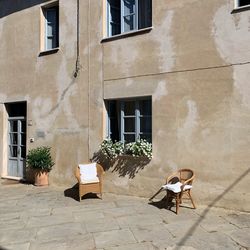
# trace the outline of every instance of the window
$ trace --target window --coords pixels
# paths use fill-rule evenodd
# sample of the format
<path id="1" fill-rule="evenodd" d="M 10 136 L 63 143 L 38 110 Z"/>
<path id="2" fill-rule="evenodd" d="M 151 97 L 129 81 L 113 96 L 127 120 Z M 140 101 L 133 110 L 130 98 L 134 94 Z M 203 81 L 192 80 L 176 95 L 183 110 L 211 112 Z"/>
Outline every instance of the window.
<path id="1" fill-rule="evenodd" d="M 235 0 L 235 4 L 236 8 L 242 7 L 250 5 L 250 0 Z"/>
<path id="2" fill-rule="evenodd" d="M 58 4 L 53 6 L 48 7 L 44 7 L 42 10 L 43 14 L 42 26 L 44 33 L 43 31 L 42 38 L 42 50 L 47 51 L 47 50 L 51 50 L 59 47 L 59 8 Z"/>
<path id="3" fill-rule="evenodd" d="M 107 0 L 107 24 L 108 36 L 112 36 L 131 31 L 135 30 L 139 30 L 148 27 L 152 27 L 152 0 Z"/>
<path id="4" fill-rule="evenodd" d="M 106 105 L 108 113 L 108 137 L 114 141 L 133 142 L 139 139 L 145 139 L 149 142 L 152 142 L 152 103 L 151 99 L 147 98 L 148 99 L 128 100 L 112 100 L 107 102 Z"/>

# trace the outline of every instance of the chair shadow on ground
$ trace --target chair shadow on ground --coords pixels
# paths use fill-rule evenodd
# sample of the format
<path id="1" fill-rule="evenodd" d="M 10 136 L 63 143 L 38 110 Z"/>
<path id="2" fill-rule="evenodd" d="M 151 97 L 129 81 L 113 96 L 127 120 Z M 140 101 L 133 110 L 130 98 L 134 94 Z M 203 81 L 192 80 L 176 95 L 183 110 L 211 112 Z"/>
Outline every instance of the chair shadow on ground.
<path id="1" fill-rule="evenodd" d="M 75 185 L 70 188 L 69 188 L 65 190 L 64 191 L 64 196 L 67 197 L 71 198 L 79 202 L 79 187 L 77 182 Z M 83 199 L 81 200 L 88 199 L 101 199 L 97 194 L 93 193 L 89 193 L 87 194 L 86 194 L 81 197 Z"/>
<path id="2" fill-rule="evenodd" d="M 157 201 L 150 201 L 148 204 L 158 208 L 159 209 L 164 209 L 168 210 L 173 213 L 176 214 L 175 207 L 175 202 L 174 202 L 171 200 L 167 201 L 169 202 L 167 203 L 166 197 L 162 198 L 161 200 Z M 195 208 L 193 208 L 189 206 L 184 204 L 180 204 L 179 207 L 182 208 L 193 210 Z"/>

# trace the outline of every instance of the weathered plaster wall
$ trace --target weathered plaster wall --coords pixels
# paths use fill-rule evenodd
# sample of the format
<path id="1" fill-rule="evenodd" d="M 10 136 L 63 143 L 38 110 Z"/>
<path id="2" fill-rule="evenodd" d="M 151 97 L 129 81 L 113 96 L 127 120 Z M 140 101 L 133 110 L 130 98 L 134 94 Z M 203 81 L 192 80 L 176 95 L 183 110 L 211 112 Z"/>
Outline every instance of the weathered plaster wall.
<path id="1" fill-rule="evenodd" d="M 153 102 L 153 159 L 150 164 L 139 171 L 135 178 L 129 178 L 129 173 L 122 178 L 120 169 L 114 168 L 113 173 L 107 176 L 107 189 L 124 193 L 151 196 L 164 182 L 165 176 L 178 168 L 187 167 L 194 169 L 197 176 L 194 191 L 197 200 L 219 206 L 228 206 L 245 210 L 249 210 L 250 195 L 245 191 L 250 180 L 249 173 L 249 127 L 249 81 L 249 64 L 230 66 L 232 64 L 240 64 L 250 61 L 249 33 L 249 11 L 231 14 L 233 7 L 233 1 L 167 1 L 155 0 L 153 4 L 153 30 L 147 34 L 104 43 L 104 98 L 119 98 L 151 95 Z"/>
<path id="2" fill-rule="evenodd" d="M 60 0 L 60 50 L 56 53 L 48 55 L 40 56 L 40 8 L 46 1 L 31 1 L 27 3 L 20 1 L 14 6 L 10 6 L 6 1 L 2 4 L 6 11 L 1 12 L 0 28 L 1 36 L 0 73 L 1 77 L 0 84 L 1 93 L 0 98 L 1 103 L 27 100 L 28 106 L 28 115 L 27 119 L 32 121 L 32 126 L 28 126 L 28 137 L 27 144 L 28 148 L 44 145 L 51 145 L 56 164 L 50 175 L 51 183 L 74 185 L 75 181 L 73 174 L 75 168 L 79 162 L 83 162 L 89 160 L 91 147 L 96 147 L 96 141 L 100 142 L 102 135 L 102 101 L 98 84 L 102 86 L 101 73 L 96 78 L 96 72 L 102 72 L 97 61 L 102 59 L 101 54 L 96 48 L 100 47 L 98 33 L 92 33 L 90 38 L 89 19 L 89 8 L 88 1 L 80 1 L 80 24 L 81 28 L 80 37 L 80 46 L 81 70 L 77 78 L 73 77 L 76 60 L 76 43 L 77 1 Z M 94 27 L 98 26 L 101 18 L 99 14 L 100 6 L 99 1 L 91 1 L 93 10 L 90 14 L 94 16 L 96 21 L 91 21 Z M 89 146 L 89 127 L 95 123 L 95 132 L 90 133 L 95 135 Z M 92 109 L 96 107 L 96 101 L 100 106 L 97 113 Z M 28 139 L 35 137 L 35 141 L 32 145 Z M 2 174 L 6 167 L 1 161 Z M 89 108 L 90 98 L 95 102 Z M 94 114 L 90 120 L 89 111 Z M 92 69 L 88 70 L 91 62 Z M 88 43 L 92 38 L 92 45 Z"/>
<path id="3" fill-rule="evenodd" d="M 147 33 L 101 43 L 102 35 L 102 0 L 80 1 L 80 73 L 76 80 L 73 76 L 76 57 L 76 0 L 60 0 L 60 49 L 57 53 L 45 56 L 39 56 L 39 46 L 40 6 L 42 1 L 38 0 L 28 6 L 15 6 L 15 12 L 9 7 L 5 14 L 0 11 L 0 103 L 24 100 L 28 102 L 28 120 L 32 120 L 33 125 L 28 127 L 28 138 L 35 137 L 35 144 L 28 143 L 28 148 L 46 144 L 52 146 L 53 154 L 56 164 L 50 175 L 51 183 L 72 185 L 76 182 L 72 172 L 77 164 L 88 160 L 98 150 L 98 146 L 105 135 L 103 123 L 103 99 L 145 96 L 152 96 L 153 112 L 153 159 L 148 165 L 139 167 L 132 162 L 109 169 L 105 176 L 105 191 L 149 197 L 164 183 L 165 176 L 178 168 L 187 167 L 194 169 L 197 176 L 194 186 L 195 197 L 198 202 L 250 211 L 250 197 L 247 191 L 249 181 L 250 111 L 249 63 L 250 59 L 249 30 L 249 10 L 232 14 L 233 0 L 212 0 L 208 1 L 188 0 L 153 0 L 153 29 Z M 3 145 L 4 141 L 0 138 L 0 152 Z M 4 133 L 0 124 L 0 133 Z M 0 165 L 3 171 L 3 161 Z"/>

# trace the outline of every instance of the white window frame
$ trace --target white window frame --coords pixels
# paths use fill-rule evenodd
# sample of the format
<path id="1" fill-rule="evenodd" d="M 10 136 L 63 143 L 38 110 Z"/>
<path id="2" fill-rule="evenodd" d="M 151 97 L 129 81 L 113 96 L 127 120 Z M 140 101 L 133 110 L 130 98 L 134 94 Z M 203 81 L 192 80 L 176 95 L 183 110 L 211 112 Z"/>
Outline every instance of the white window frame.
<path id="1" fill-rule="evenodd" d="M 134 29 L 127 31 L 125 32 L 129 32 L 134 30 L 138 30 L 138 19 L 139 15 L 138 10 L 138 0 L 134 0 L 135 2 L 135 13 L 133 14 L 125 15 L 125 8 L 124 1 L 126 0 L 120 0 L 121 2 L 121 16 L 120 14 L 121 20 L 121 33 L 124 33 L 125 31 L 124 26 L 125 28 L 125 24 L 124 20 L 126 16 L 129 16 L 134 15 L 134 21 L 133 19 L 134 25 Z"/>
<path id="2" fill-rule="evenodd" d="M 112 6 L 109 1 L 110 0 L 102 0 L 106 2 L 105 3 L 104 7 L 106 4 L 104 15 L 106 18 L 106 23 L 104 29 L 104 35 L 108 38 L 116 36 L 120 36 L 132 33 L 135 33 L 141 30 L 147 29 L 151 27 L 152 27 L 152 4 L 151 7 L 151 16 L 145 14 L 148 18 L 147 22 L 151 24 L 140 27 L 140 11 L 139 0 L 134 0 L 135 2 L 135 9 L 133 23 L 133 29 L 129 30 L 125 30 L 125 26 L 124 17 L 129 16 L 132 14 L 125 15 L 125 1 L 127 0 L 117 0 L 115 1 L 119 1 L 120 7 L 119 6 L 120 12 L 120 33 L 114 34 L 112 34 L 112 27 L 111 22 L 112 18 L 111 11 L 111 6 Z M 150 18 L 151 20 L 148 19 Z"/>

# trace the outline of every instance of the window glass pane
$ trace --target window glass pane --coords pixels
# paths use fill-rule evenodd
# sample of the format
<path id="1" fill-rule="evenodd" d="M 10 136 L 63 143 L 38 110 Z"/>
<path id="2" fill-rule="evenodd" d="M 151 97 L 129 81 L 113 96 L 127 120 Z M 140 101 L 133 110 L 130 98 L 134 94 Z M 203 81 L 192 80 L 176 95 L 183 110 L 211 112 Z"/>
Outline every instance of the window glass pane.
<path id="1" fill-rule="evenodd" d="M 130 115 L 135 115 L 135 102 L 133 101 L 126 101 L 128 102 L 124 102 L 124 114 L 125 116 Z"/>
<path id="2" fill-rule="evenodd" d="M 247 5 L 250 5 L 250 0 L 239 0 L 239 7 Z"/>
<path id="3" fill-rule="evenodd" d="M 110 119 L 110 137 L 112 140 L 113 141 L 119 141 L 119 128 L 118 119 L 116 118 L 112 119 Z"/>
<path id="4" fill-rule="evenodd" d="M 125 16 L 124 19 L 124 32 L 130 31 L 135 29 L 135 15 L 131 15 L 129 16 Z"/>
<path id="5" fill-rule="evenodd" d="M 26 133 L 26 121 L 21 121 L 21 132 Z"/>
<path id="6" fill-rule="evenodd" d="M 108 0 L 109 8 L 109 26 L 110 32 L 109 30 L 110 35 L 116 35 L 121 33 L 121 4 L 119 0 Z"/>
<path id="7" fill-rule="evenodd" d="M 21 134 L 21 145 L 24 145 L 25 147 L 26 143 L 26 134 Z"/>
<path id="8" fill-rule="evenodd" d="M 124 118 L 124 132 L 135 132 L 135 118 Z"/>
<path id="9" fill-rule="evenodd" d="M 22 158 L 26 158 L 26 147 L 21 147 L 21 156 Z"/>
<path id="10" fill-rule="evenodd" d="M 121 28 L 120 24 L 111 23 L 110 26 L 111 24 L 111 35 L 116 35 L 121 33 Z"/>
<path id="11" fill-rule="evenodd" d="M 47 23 L 47 37 L 53 37 L 53 31 L 54 27 L 52 23 Z"/>
<path id="12" fill-rule="evenodd" d="M 10 144 L 11 144 L 14 145 L 12 144 L 17 145 L 18 143 L 18 134 L 16 133 L 10 133 Z"/>
<path id="13" fill-rule="evenodd" d="M 152 26 L 152 0 L 138 0 L 138 28 L 141 29 Z"/>
<path id="14" fill-rule="evenodd" d="M 59 10 L 58 6 L 47 9 L 45 9 L 46 25 L 46 49 L 51 49 L 55 48 L 59 46 Z"/>
<path id="15" fill-rule="evenodd" d="M 144 139 L 151 143 L 152 143 L 152 135 L 150 134 L 140 134 L 140 139 Z"/>
<path id="16" fill-rule="evenodd" d="M 133 142 L 135 141 L 135 134 L 124 134 L 124 139 L 126 143 Z"/>
<path id="17" fill-rule="evenodd" d="M 17 132 L 18 131 L 18 127 L 17 126 L 18 122 L 16 121 L 10 121 L 10 132 Z"/>
<path id="18" fill-rule="evenodd" d="M 134 14 L 136 11 L 136 4 L 135 0 L 123 0 L 124 2 L 124 16 L 131 15 L 129 14 Z"/>
<path id="19" fill-rule="evenodd" d="M 140 101 L 139 105 L 140 111 L 140 115 L 150 115 L 151 117 L 152 111 L 152 107 L 151 100 L 144 100 Z"/>
<path id="20" fill-rule="evenodd" d="M 46 43 L 47 41 L 46 45 L 46 49 L 48 49 L 48 50 L 53 48 L 53 39 L 51 38 L 47 38 L 47 39 Z"/>
<path id="21" fill-rule="evenodd" d="M 47 12 L 46 19 L 47 17 L 47 24 L 51 26 L 54 26 L 54 28 L 56 24 L 57 14 L 56 8 L 50 8 L 52 9 L 48 9 Z"/>
<path id="22" fill-rule="evenodd" d="M 17 146 L 9 146 L 9 153 L 10 157 L 17 157 Z"/>
<path id="23" fill-rule="evenodd" d="M 151 133 L 152 131 L 151 117 L 141 117 L 140 120 L 140 132 L 145 133 Z"/>

